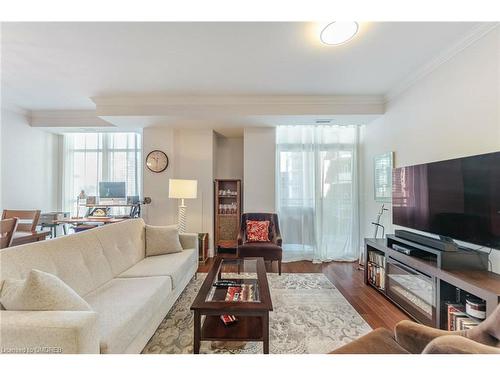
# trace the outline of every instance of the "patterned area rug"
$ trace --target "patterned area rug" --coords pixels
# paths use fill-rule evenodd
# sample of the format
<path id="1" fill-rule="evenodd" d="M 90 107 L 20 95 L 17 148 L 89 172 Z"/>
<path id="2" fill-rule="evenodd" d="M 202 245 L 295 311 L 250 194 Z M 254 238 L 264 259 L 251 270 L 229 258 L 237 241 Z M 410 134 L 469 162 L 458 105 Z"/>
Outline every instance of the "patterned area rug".
<path id="1" fill-rule="evenodd" d="M 372 330 L 369 326 L 328 279 L 322 273 L 311 273 L 307 274 L 267 274 L 274 310 L 270 314 L 270 354 L 297 354 L 328 353 L 336 348 L 357 338 Z M 192 353 L 193 329 L 193 316 L 190 307 L 206 275 L 199 274 L 198 279 L 191 281 L 170 311 L 144 349 L 143 354 L 163 353 L 170 354 Z M 258 342 L 237 343 L 233 342 L 202 342 L 200 353 L 262 353 L 262 343 Z"/>

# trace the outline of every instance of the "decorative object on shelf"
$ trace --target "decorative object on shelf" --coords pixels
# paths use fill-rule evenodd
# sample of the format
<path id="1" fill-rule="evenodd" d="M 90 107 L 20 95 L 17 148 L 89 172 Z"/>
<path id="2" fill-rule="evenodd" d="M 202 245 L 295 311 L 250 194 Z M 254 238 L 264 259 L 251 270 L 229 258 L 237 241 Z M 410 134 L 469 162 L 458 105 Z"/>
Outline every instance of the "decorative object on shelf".
<path id="1" fill-rule="evenodd" d="M 179 206 L 178 217 L 178 227 L 179 233 L 186 233 L 186 210 L 187 208 L 185 204 L 184 199 L 193 199 L 197 198 L 197 180 L 173 179 L 169 179 L 169 198 L 181 199 L 181 202 Z"/>
<path id="2" fill-rule="evenodd" d="M 157 150 L 153 150 L 147 155 L 146 160 L 146 165 L 149 170 L 155 173 L 160 173 L 166 170 L 169 164 L 169 160 L 167 156 L 163 151 Z"/>
<path id="3" fill-rule="evenodd" d="M 374 157 L 374 195 L 375 201 L 382 203 L 392 203 L 392 170 L 394 162 L 394 152 L 388 152 Z"/>
<path id="4" fill-rule="evenodd" d="M 471 316 L 478 319 L 485 319 L 486 317 L 486 303 L 484 300 L 477 298 L 473 296 L 470 296 L 466 298 L 466 313 Z"/>
<path id="5" fill-rule="evenodd" d="M 236 179 L 216 179 L 214 182 L 214 209 L 215 213 L 214 242 L 216 253 L 229 253 L 236 254 L 237 240 L 240 221 L 242 196 L 241 181 Z"/>
<path id="6" fill-rule="evenodd" d="M 371 223 L 374 225 L 374 237 L 375 239 L 378 238 L 378 231 L 380 227 L 382 230 L 382 234 L 381 238 L 384 238 L 385 232 L 385 228 L 381 223 L 380 225 L 381 216 L 382 218 L 384 212 L 389 210 L 386 207 L 385 209 L 385 204 L 382 204 L 381 208 L 377 215 L 376 221 Z"/>

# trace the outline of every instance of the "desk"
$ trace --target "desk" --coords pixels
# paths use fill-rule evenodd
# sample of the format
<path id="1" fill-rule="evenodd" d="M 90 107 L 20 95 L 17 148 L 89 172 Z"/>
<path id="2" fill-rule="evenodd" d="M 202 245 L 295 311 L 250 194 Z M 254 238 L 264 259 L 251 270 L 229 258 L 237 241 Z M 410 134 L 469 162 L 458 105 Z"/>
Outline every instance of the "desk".
<path id="1" fill-rule="evenodd" d="M 61 225 L 65 236 L 67 232 L 65 224 L 61 224 L 57 223 L 57 219 L 69 218 L 70 214 L 69 212 L 45 212 L 40 215 L 39 223 L 40 229 L 42 231 L 46 228 L 50 228 L 51 232 L 51 238 L 57 238 L 57 229 L 59 225 Z"/>
<path id="2" fill-rule="evenodd" d="M 88 208 L 85 216 L 89 217 L 92 216 L 95 211 L 99 209 L 104 210 L 109 216 L 111 208 L 130 207 L 129 216 L 135 218 L 140 217 L 141 209 L 141 203 L 138 202 L 134 203 L 111 203 L 107 204 L 99 203 L 93 204 L 87 203 L 82 206 Z"/>
<path id="3" fill-rule="evenodd" d="M 24 244 L 33 242 L 42 241 L 46 239 L 46 237 L 50 235 L 50 231 L 38 231 L 28 232 L 20 231 L 16 231 L 13 236 L 13 238 L 11 246 L 16 246 Z"/>

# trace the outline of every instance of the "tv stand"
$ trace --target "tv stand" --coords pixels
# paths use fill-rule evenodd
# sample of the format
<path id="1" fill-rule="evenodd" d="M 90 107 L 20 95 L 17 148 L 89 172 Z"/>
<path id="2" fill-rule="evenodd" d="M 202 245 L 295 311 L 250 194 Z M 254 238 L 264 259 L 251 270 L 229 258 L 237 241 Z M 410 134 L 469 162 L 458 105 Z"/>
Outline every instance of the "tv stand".
<path id="1" fill-rule="evenodd" d="M 424 259 L 433 264 L 438 268 L 448 270 L 455 269 L 466 270 L 464 269 L 488 270 L 488 254 L 483 252 L 462 248 L 453 242 L 454 250 L 452 251 L 440 250 L 444 247 L 447 247 L 449 244 L 445 242 L 444 243 L 437 239 L 419 235 L 412 232 L 402 231 L 410 234 L 411 240 L 397 235 L 386 235 L 386 242 L 387 246 L 394 250 L 402 248 L 418 253 L 420 259 Z"/>
<path id="2" fill-rule="evenodd" d="M 452 303 L 459 303 L 463 305 L 467 296 L 474 296 L 485 301 L 486 305 L 486 315 L 489 316 L 500 302 L 500 275 L 487 270 L 487 254 L 476 251 L 461 250 L 448 252 L 438 250 L 388 234 L 386 239 L 365 239 L 365 246 L 364 279 L 366 284 L 371 286 L 386 297 L 392 302 L 419 322 L 442 329 L 448 329 L 447 304 Z M 416 280 L 419 286 L 422 280 L 430 289 L 421 289 L 420 292 L 427 292 L 423 299 L 429 301 L 429 308 L 424 315 L 420 304 L 411 304 L 412 298 L 401 298 L 406 294 L 399 294 L 400 288 L 394 288 L 395 282 L 400 281 L 403 287 L 409 279 Z M 398 245 L 402 248 L 417 249 L 416 256 L 406 254 L 395 249 L 392 245 Z M 406 291 L 407 296 L 415 291 L 411 288 Z M 421 293 L 416 293 L 413 297 L 421 297 Z M 474 257 L 479 262 L 474 265 Z M 446 259 L 444 268 L 442 259 Z"/>

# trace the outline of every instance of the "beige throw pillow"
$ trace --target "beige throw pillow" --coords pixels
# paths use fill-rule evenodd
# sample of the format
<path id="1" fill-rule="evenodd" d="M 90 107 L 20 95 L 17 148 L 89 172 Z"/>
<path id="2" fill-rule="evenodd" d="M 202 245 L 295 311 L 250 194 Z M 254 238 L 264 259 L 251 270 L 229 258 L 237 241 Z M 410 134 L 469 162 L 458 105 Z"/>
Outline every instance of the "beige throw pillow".
<path id="1" fill-rule="evenodd" d="M 180 242 L 177 226 L 173 225 L 169 226 L 156 226 L 146 225 L 146 256 L 151 256 L 181 252 L 183 249 Z"/>
<path id="2" fill-rule="evenodd" d="M 30 271 L 27 278 L 23 280 L 9 279 L 5 280 L 0 291 L 0 302 L 6 310 L 31 311 L 90 311 L 91 307 L 71 288 L 55 275 L 44 272 L 35 269 Z"/>

